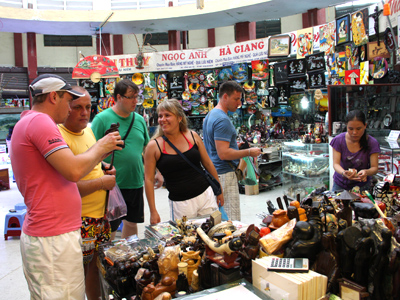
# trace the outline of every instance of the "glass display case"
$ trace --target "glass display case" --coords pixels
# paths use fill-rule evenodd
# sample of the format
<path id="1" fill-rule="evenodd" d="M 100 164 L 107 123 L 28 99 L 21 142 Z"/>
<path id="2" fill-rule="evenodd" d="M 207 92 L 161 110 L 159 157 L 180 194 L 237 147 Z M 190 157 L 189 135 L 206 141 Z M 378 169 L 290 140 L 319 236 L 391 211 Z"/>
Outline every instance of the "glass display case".
<path id="1" fill-rule="evenodd" d="M 380 145 L 381 152 L 378 156 L 378 171 L 377 176 L 381 179 L 386 176 L 390 174 L 394 174 L 398 177 L 400 177 L 400 149 L 398 143 L 389 143 L 382 137 L 378 137 L 377 139 Z"/>
<path id="2" fill-rule="evenodd" d="M 325 187 L 329 190 L 329 181 L 330 177 L 329 170 L 329 143 L 313 144 L 307 144 L 299 142 L 283 142 L 282 159 L 283 186 L 284 194 L 288 196 L 288 198 L 295 199 L 297 194 L 302 198 L 306 196 L 316 188 Z"/>
<path id="3" fill-rule="evenodd" d="M 373 84 L 371 85 L 340 85 L 328 86 L 329 110 L 329 135 L 334 136 L 346 130 L 344 124 L 345 117 L 349 111 L 356 109 L 363 111 L 366 115 L 367 119 L 367 125 L 368 133 L 375 137 L 388 135 L 390 129 L 400 129 L 400 84 Z"/>
<path id="4" fill-rule="evenodd" d="M 265 145 L 261 146 L 262 150 L 262 154 L 258 157 L 257 164 L 258 162 L 259 182 L 259 191 L 271 189 L 282 184 L 282 165 L 281 150 L 282 146 L 280 141 L 276 140 L 269 140 Z"/>

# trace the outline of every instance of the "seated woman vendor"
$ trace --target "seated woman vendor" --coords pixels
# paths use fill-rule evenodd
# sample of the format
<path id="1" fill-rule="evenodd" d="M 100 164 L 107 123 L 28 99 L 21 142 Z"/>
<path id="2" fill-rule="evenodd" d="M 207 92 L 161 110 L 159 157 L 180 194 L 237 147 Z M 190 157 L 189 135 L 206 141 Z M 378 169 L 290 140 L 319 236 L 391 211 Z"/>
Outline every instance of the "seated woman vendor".
<path id="1" fill-rule="evenodd" d="M 357 110 L 353 110 L 348 113 L 345 120 L 348 132 L 344 132 L 336 136 L 331 142 L 333 154 L 333 167 L 335 171 L 333 178 L 334 183 L 331 191 L 350 190 L 355 186 L 359 186 L 362 191 L 368 189 L 370 177 L 378 172 L 378 155 L 380 148 L 378 141 L 374 138 L 366 133 L 366 118 L 364 112 Z"/>

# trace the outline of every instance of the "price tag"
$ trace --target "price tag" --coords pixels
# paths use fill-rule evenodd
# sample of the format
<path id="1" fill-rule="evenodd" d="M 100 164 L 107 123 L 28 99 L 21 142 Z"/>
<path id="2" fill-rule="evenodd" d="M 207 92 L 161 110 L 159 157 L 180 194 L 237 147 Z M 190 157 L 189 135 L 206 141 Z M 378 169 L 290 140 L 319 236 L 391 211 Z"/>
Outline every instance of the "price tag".
<path id="1" fill-rule="evenodd" d="M 400 132 L 399 130 L 391 130 L 389 136 L 388 135 L 388 140 L 393 140 L 397 141 L 399 136 Z"/>
<path id="2" fill-rule="evenodd" d="M 400 131 L 396 130 L 391 130 L 389 135 L 387 139 L 387 141 L 391 149 L 395 149 L 400 148 L 397 142 L 397 141 L 399 137 Z"/>
<path id="3" fill-rule="evenodd" d="M 395 149 L 400 148 L 399 145 L 396 140 L 389 140 L 387 141 L 391 149 Z"/>

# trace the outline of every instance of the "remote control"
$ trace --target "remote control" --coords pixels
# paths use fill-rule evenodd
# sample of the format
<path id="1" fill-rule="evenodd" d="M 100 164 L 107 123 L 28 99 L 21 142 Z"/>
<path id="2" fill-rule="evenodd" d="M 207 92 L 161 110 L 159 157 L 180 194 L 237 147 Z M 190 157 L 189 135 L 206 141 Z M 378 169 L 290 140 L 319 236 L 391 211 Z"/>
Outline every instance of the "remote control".
<path id="1" fill-rule="evenodd" d="M 307 258 L 272 258 L 270 264 L 268 268 L 269 271 L 284 272 L 308 272 L 309 268 L 309 262 Z"/>

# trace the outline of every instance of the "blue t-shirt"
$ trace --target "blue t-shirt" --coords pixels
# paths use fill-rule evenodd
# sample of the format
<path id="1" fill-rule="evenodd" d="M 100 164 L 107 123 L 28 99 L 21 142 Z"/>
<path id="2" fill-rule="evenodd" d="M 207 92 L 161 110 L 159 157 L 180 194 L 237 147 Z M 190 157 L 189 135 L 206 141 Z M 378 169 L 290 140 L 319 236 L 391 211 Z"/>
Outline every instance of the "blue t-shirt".
<path id="1" fill-rule="evenodd" d="M 378 141 L 374 138 L 368 134 L 368 150 L 360 150 L 355 153 L 350 152 L 347 146 L 345 138 L 346 136 L 346 132 L 343 132 L 332 139 L 330 145 L 337 151 L 341 153 L 341 158 L 340 165 L 346 170 L 353 168 L 357 170 L 358 173 L 361 170 L 370 168 L 370 155 L 374 153 L 380 153 L 380 147 Z M 370 181 L 371 177 L 369 175 L 367 182 L 362 182 L 354 181 L 350 180 L 335 172 L 333 178 L 334 182 L 344 189 L 349 190 L 356 186 L 362 187 Z"/>
<path id="2" fill-rule="evenodd" d="M 232 162 L 235 168 L 239 162 L 239 160 L 227 161 L 221 160 L 218 155 L 216 149 L 215 140 L 225 141 L 229 142 L 229 147 L 238 151 L 238 147 L 236 139 L 237 135 L 236 131 L 232 123 L 226 113 L 220 109 L 216 108 L 208 113 L 204 121 L 203 126 L 203 138 L 205 147 L 219 175 L 234 171 L 228 162 Z"/>

